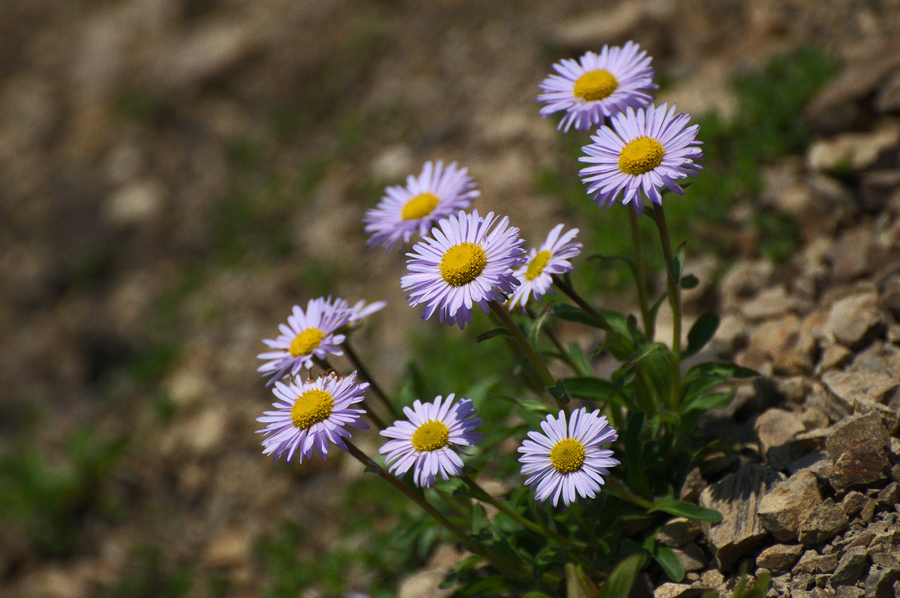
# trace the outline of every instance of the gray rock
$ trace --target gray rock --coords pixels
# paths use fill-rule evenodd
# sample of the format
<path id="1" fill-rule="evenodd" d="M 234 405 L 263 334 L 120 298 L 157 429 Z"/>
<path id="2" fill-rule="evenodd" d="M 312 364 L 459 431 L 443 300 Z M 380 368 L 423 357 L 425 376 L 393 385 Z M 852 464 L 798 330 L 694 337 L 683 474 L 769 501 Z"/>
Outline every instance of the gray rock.
<path id="1" fill-rule="evenodd" d="M 811 512 L 807 518 L 800 523 L 798 538 L 802 544 L 817 544 L 833 537 L 847 528 L 849 521 L 843 510 L 829 498 L 822 502 Z"/>
<path id="2" fill-rule="evenodd" d="M 718 510 L 723 514 L 723 521 L 713 526 L 704 522 L 704 530 L 719 569 L 724 570 L 728 568 L 741 556 L 762 542 L 767 534 L 757 514 L 761 496 L 782 479 L 778 473 L 768 468 L 753 464 L 748 464 L 719 482 L 710 486 L 701 494 L 700 501 L 701 506 Z"/>
<path id="3" fill-rule="evenodd" d="M 829 318 L 829 325 L 836 341 L 852 350 L 856 351 L 866 346 L 876 338 L 882 336 L 886 330 L 886 326 L 877 306 L 879 296 L 874 292 L 866 292 L 845 297 L 836 301 L 832 306 Z"/>
<path id="4" fill-rule="evenodd" d="M 658 586 L 654 591 L 653 598 L 689 598 L 703 594 L 703 589 L 694 587 L 689 584 L 668 582 Z"/>
<path id="5" fill-rule="evenodd" d="M 855 584 L 858 581 L 868 565 L 867 551 L 865 547 L 857 546 L 846 550 L 840 560 L 840 561 L 831 578 L 832 586 L 849 585 Z"/>
<path id="6" fill-rule="evenodd" d="M 867 500 L 867 498 L 862 493 L 855 491 L 849 491 L 844 497 L 842 501 L 841 506 L 847 516 L 851 517 L 861 511 Z"/>
<path id="7" fill-rule="evenodd" d="M 761 414 L 757 419 L 754 426 L 760 445 L 761 453 L 766 454 L 771 448 L 783 446 L 793 440 L 798 434 L 806 431 L 804 424 L 795 413 L 783 409 L 773 408 Z"/>
<path id="8" fill-rule="evenodd" d="M 744 316 L 750 320 L 766 320 L 785 315 L 793 309 L 796 305 L 796 299 L 789 295 L 784 285 L 779 285 L 762 291 L 753 298 L 749 300 L 741 306 L 741 310 Z"/>
<path id="9" fill-rule="evenodd" d="M 835 598 L 860 598 L 864 596 L 864 590 L 853 586 L 848 586 L 840 586 L 835 589 Z"/>
<path id="10" fill-rule="evenodd" d="M 864 415 L 854 415 L 838 423 L 833 427 L 830 435 L 826 441 L 826 449 L 829 456 L 832 460 L 837 460 L 849 448 L 856 445 L 865 440 L 873 439 L 878 440 L 880 444 L 886 448 L 890 447 L 888 434 L 880 419 L 874 413 Z"/>
<path id="11" fill-rule="evenodd" d="M 829 371 L 822 376 L 822 380 L 832 395 L 841 403 L 848 414 L 854 412 L 859 399 L 864 399 L 877 403 L 883 403 L 887 394 L 895 390 L 900 382 L 892 377 L 881 372 L 868 370 L 857 370 L 852 372 L 838 371 Z"/>
<path id="12" fill-rule="evenodd" d="M 674 518 L 665 523 L 657 534 L 656 538 L 661 544 L 672 547 L 680 547 L 692 542 L 702 533 L 702 527 L 701 522 L 680 517 Z"/>
<path id="13" fill-rule="evenodd" d="M 900 504 L 900 485 L 896 482 L 891 482 L 877 495 L 878 506 L 885 509 L 890 508 L 896 505 Z"/>
<path id="14" fill-rule="evenodd" d="M 896 598 L 894 591 L 894 583 L 900 579 L 900 568 L 893 567 L 887 569 L 883 569 L 879 567 L 873 567 L 870 571 L 865 581 L 865 598 Z"/>
<path id="15" fill-rule="evenodd" d="M 887 478 L 887 472 L 890 465 L 885 448 L 878 439 L 863 440 L 859 444 L 848 448 L 835 463 L 831 473 L 828 477 L 829 483 L 839 493 L 855 486 L 864 486 Z"/>
<path id="16" fill-rule="evenodd" d="M 678 558 L 686 572 L 701 571 L 707 566 L 709 561 L 701 548 L 696 543 L 692 542 L 680 548 L 674 548 L 673 551 Z"/>
<path id="17" fill-rule="evenodd" d="M 790 569 L 795 563 L 800 556 L 804 549 L 801 545 L 793 545 L 777 544 L 764 549 L 756 559 L 756 566 L 775 571 L 782 571 Z"/>
<path id="18" fill-rule="evenodd" d="M 777 539 L 782 542 L 791 542 L 797 540 L 801 522 L 811 515 L 815 509 L 822 501 L 816 476 L 808 471 L 800 471 L 765 494 L 759 503 L 758 516 L 763 527 Z"/>

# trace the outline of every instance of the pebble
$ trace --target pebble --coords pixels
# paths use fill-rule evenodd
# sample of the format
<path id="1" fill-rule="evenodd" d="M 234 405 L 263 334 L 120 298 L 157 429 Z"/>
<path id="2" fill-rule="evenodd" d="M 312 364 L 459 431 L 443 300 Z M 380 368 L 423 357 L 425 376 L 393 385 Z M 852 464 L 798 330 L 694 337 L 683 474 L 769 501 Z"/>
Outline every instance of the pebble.
<path id="1" fill-rule="evenodd" d="M 847 528 L 849 521 L 843 510 L 829 498 L 819 504 L 800 524 L 798 538 L 802 544 L 817 544 L 833 537 Z"/>
<path id="2" fill-rule="evenodd" d="M 813 473 L 806 471 L 800 471 L 775 487 L 763 496 L 758 506 L 758 516 L 763 527 L 777 539 L 781 542 L 792 542 L 797 540 L 801 522 L 807 519 L 822 501 L 817 479 Z"/>
<path id="3" fill-rule="evenodd" d="M 804 549 L 801 545 L 794 545 L 776 544 L 763 550 L 757 558 L 756 563 L 757 566 L 771 570 L 778 571 L 788 570 L 792 567 L 800 556 Z"/>
<path id="4" fill-rule="evenodd" d="M 832 575 L 831 582 L 833 586 L 848 585 L 855 584 L 860 578 L 868 564 L 867 551 L 865 547 L 857 546 L 846 550 Z"/>

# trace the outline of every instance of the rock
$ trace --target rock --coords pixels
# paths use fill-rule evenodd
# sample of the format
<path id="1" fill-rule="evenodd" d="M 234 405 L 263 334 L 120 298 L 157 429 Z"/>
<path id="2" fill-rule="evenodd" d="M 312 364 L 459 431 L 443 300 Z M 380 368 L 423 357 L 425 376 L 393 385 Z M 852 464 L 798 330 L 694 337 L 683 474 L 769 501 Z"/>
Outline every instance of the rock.
<path id="1" fill-rule="evenodd" d="M 828 324 L 836 341 L 854 351 L 859 350 L 883 335 L 886 329 L 883 319 L 877 307 L 878 297 L 876 293 L 863 293 L 851 295 L 835 301 L 831 308 Z"/>
<path id="2" fill-rule="evenodd" d="M 803 544 L 817 544 L 833 537 L 847 528 L 849 521 L 843 510 L 829 498 L 822 502 L 811 512 L 807 518 L 800 523 L 798 539 Z"/>
<path id="3" fill-rule="evenodd" d="M 900 168 L 865 172 L 861 181 L 861 208 L 866 211 L 876 213 L 883 209 L 888 202 L 900 187 Z"/>
<path id="4" fill-rule="evenodd" d="M 713 353 L 718 354 L 729 355 L 738 349 L 742 348 L 747 342 L 747 328 L 745 323 L 742 318 L 734 314 L 726 314 L 722 318 L 719 326 L 710 344 L 710 349 Z M 900 306 L 900 282 L 898 283 L 898 306 Z M 900 307 L 898 307 L 898 312 L 900 312 Z"/>
<path id="5" fill-rule="evenodd" d="M 856 583 L 868 565 L 867 551 L 865 547 L 858 546 L 846 550 L 842 556 L 839 563 L 832 576 L 831 580 L 832 586 L 851 585 Z"/>
<path id="6" fill-rule="evenodd" d="M 800 446 L 791 442 L 799 433 L 805 432 L 805 427 L 799 417 L 792 412 L 782 409 L 774 408 L 766 411 L 757 418 L 754 426 L 760 443 L 760 450 L 768 459 L 772 468 L 780 470 L 785 469 L 789 463 L 801 455 L 802 451 Z"/>
<path id="7" fill-rule="evenodd" d="M 579 15 L 556 26 L 552 33 L 552 37 L 556 43 L 579 52 L 589 49 L 596 51 L 604 44 L 618 44 L 634 38 L 637 32 L 655 31 L 669 20 L 675 7 L 675 2 L 640 2 L 623 4 L 614 9 L 602 9 Z M 642 48 L 647 49 L 659 44 L 663 39 L 656 41 L 652 39 L 648 42 L 642 39 Z"/>
<path id="8" fill-rule="evenodd" d="M 665 523 L 655 537 L 661 544 L 672 547 L 681 547 L 691 542 L 699 536 L 702 531 L 701 522 L 681 517 L 674 518 Z"/>
<path id="9" fill-rule="evenodd" d="M 834 282 L 843 283 L 854 281 L 868 273 L 872 265 L 872 253 L 875 247 L 874 232 L 866 227 L 860 227 L 849 230 L 841 235 L 830 254 L 832 265 L 832 277 Z"/>
<path id="10" fill-rule="evenodd" d="M 760 498 L 782 478 L 778 473 L 768 468 L 753 464 L 743 465 L 736 473 L 727 476 L 719 482 L 710 486 L 700 496 L 700 506 L 718 510 L 723 514 L 723 521 L 713 526 L 704 522 L 704 530 L 713 552 L 716 563 L 720 570 L 726 570 L 741 556 L 764 540 L 766 533 L 757 514 Z"/>
<path id="11" fill-rule="evenodd" d="M 111 224 L 123 226 L 141 225 L 156 220 L 161 214 L 163 209 L 165 192 L 162 184 L 158 181 L 152 179 L 133 182 L 122 186 L 108 198 L 104 207 L 104 215 Z"/>
<path id="12" fill-rule="evenodd" d="M 883 279 L 879 285 L 879 294 L 878 307 L 880 310 L 889 311 L 896 319 L 900 318 L 900 273 L 892 273 Z"/>
<path id="13" fill-rule="evenodd" d="M 849 491 L 844 497 L 841 504 L 843 510 L 848 517 L 852 517 L 861 511 L 867 499 L 862 493 L 855 491 Z"/>
<path id="14" fill-rule="evenodd" d="M 696 543 L 692 542 L 679 548 L 674 548 L 673 551 L 678 558 L 686 572 L 703 570 L 708 565 L 708 559 L 701 548 Z"/>
<path id="15" fill-rule="evenodd" d="M 887 471 L 890 465 L 885 449 L 878 440 L 872 439 L 863 441 L 859 444 L 848 448 L 835 463 L 831 473 L 828 478 L 830 484 L 839 493 L 855 486 L 864 486 L 887 478 Z"/>
<path id="16" fill-rule="evenodd" d="M 209 541 L 204 554 L 204 564 L 210 568 L 225 568 L 238 567 L 246 565 L 252 552 L 252 543 L 246 532 L 239 530 L 228 530 Z"/>
<path id="17" fill-rule="evenodd" d="M 790 569 L 797 560 L 803 551 L 802 545 L 793 545 L 777 544 L 764 549 L 756 559 L 756 566 L 775 571 L 782 571 Z"/>
<path id="18" fill-rule="evenodd" d="M 836 460 L 850 448 L 857 445 L 866 440 L 875 440 L 887 450 L 890 446 L 889 436 L 878 415 L 873 414 L 853 415 L 834 425 L 826 442 L 826 450 L 830 458 Z"/>
<path id="19" fill-rule="evenodd" d="M 370 173 L 375 180 L 387 182 L 401 180 L 406 176 L 411 174 L 413 168 L 415 168 L 413 154 L 409 146 L 404 144 L 392 146 L 384 150 L 374 158 L 370 167 Z"/>
<path id="20" fill-rule="evenodd" d="M 831 369 L 839 367 L 847 363 L 854 353 L 845 346 L 835 343 L 826 348 L 821 357 L 816 372 L 816 374 L 825 372 Z"/>
<path id="21" fill-rule="evenodd" d="M 826 478 L 830 474 L 833 467 L 833 463 L 822 450 L 813 450 L 795 461 L 789 464 L 787 468 L 788 473 L 792 476 L 799 472 L 804 471 L 812 473 L 819 479 Z M 804 437 L 814 433 L 819 433 L 823 430 L 816 430 L 800 436 L 797 438 L 805 441 Z"/>
<path id="22" fill-rule="evenodd" d="M 891 482 L 877 495 L 878 507 L 885 509 L 891 508 L 900 503 L 900 485 L 896 482 Z"/>
<path id="23" fill-rule="evenodd" d="M 887 119 L 880 122 L 872 132 L 858 133 L 854 132 L 842 133 L 830 139 L 819 140 L 813 143 L 807 152 L 807 164 L 813 171 L 832 171 L 838 168 L 848 167 L 853 170 L 863 170 L 875 164 L 883 151 L 896 146 L 900 143 L 900 128 L 895 120 Z"/>
<path id="24" fill-rule="evenodd" d="M 867 499 L 866 503 L 860 513 L 859 519 L 865 522 L 869 522 L 873 519 L 877 505 L 876 501 L 871 499 Z"/>
<path id="25" fill-rule="evenodd" d="M 751 261 L 747 260 L 740 260 L 725 273 L 720 284 L 720 292 L 726 307 L 731 306 L 737 306 L 739 301 L 753 296 L 768 283 L 774 273 L 774 265 L 766 260 Z"/>
<path id="26" fill-rule="evenodd" d="M 689 472 L 679 493 L 679 500 L 695 503 L 697 502 L 701 494 L 708 484 L 702 476 L 699 468 L 695 467 Z"/>
<path id="27" fill-rule="evenodd" d="M 835 598 L 862 598 L 864 595 L 864 590 L 853 586 L 848 586 L 840 586 L 835 589 Z"/>
<path id="28" fill-rule="evenodd" d="M 703 593 L 702 589 L 693 587 L 692 585 L 680 583 L 667 582 L 659 586 L 654 590 L 653 598 L 691 598 L 695 596 L 699 596 Z"/>
<path id="29" fill-rule="evenodd" d="M 895 113 L 900 112 L 900 72 L 896 72 L 879 91 L 875 99 L 874 105 L 879 112 L 884 113 Z"/>
<path id="30" fill-rule="evenodd" d="M 779 285 L 774 287 L 764 290 L 748 301 L 741 306 L 741 310 L 744 316 L 751 320 L 765 320 L 784 315 L 791 311 L 796 305 L 796 299 L 789 295 L 784 285 Z"/>
<path id="31" fill-rule="evenodd" d="M 207 20 L 191 31 L 188 35 L 165 46 L 165 53 L 159 57 L 153 73 L 155 82 L 167 89 L 178 89 L 214 80 L 222 77 L 239 64 L 251 56 L 256 50 L 258 42 L 250 27 L 246 23 L 221 20 Z"/>
<path id="32" fill-rule="evenodd" d="M 860 369 L 851 372 L 839 371 L 830 371 L 823 374 L 822 379 L 832 398 L 849 414 L 856 410 L 857 404 L 862 400 L 877 403 L 883 403 L 886 396 L 897 388 L 900 382 L 881 372 Z"/>
<path id="33" fill-rule="evenodd" d="M 894 589 L 894 583 L 900 579 L 900 568 L 894 567 L 885 569 L 878 567 L 873 567 L 870 571 L 865 581 L 865 598 L 897 598 Z"/>
<path id="34" fill-rule="evenodd" d="M 777 539 L 782 542 L 796 541 L 801 522 L 811 515 L 816 507 L 822 500 L 816 476 L 808 471 L 801 471 L 775 487 L 763 496 L 759 504 L 758 515 L 762 526 Z"/>

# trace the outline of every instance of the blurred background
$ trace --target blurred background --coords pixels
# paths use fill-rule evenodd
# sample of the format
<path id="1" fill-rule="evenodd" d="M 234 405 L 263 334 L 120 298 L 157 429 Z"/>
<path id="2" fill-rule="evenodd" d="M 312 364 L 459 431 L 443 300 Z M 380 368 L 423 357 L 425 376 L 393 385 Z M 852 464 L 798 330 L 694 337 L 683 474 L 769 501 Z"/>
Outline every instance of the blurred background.
<path id="1" fill-rule="evenodd" d="M 577 155 L 588 136 L 555 131 L 557 120 L 538 117 L 537 86 L 557 60 L 633 39 L 652 55 L 664 99 L 701 119 L 711 181 L 689 192 L 673 217 L 692 235 L 691 251 L 719 251 L 719 259 L 788 255 L 803 239 L 803 227 L 789 217 L 743 212 L 761 190 L 755 164 L 797 150 L 807 143 L 799 109 L 845 62 L 883 50 L 900 29 L 900 2 L 893 0 L 640 0 L 614 1 L 338 0 L 1 0 L 0 16 L 0 596 L 64 598 L 87 596 L 387 596 L 434 551 L 425 538 L 393 551 L 383 548 L 404 507 L 390 489 L 371 484 L 354 461 L 338 458 L 288 466 L 262 458 L 255 420 L 271 402 L 255 358 L 292 308 L 322 294 L 389 303 L 354 336 L 359 351 L 385 387 L 401 393 L 413 362 L 430 384 L 477 384 L 478 363 L 493 360 L 495 348 L 470 348 L 471 335 L 421 322 L 400 291 L 403 254 L 366 249 L 361 219 L 389 184 L 401 184 L 427 160 L 459 161 L 483 191 L 474 208 L 507 214 L 535 246 L 558 221 L 579 227 L 589 251 L 615 252 L 629 243 L 619 235 L 624 220 L 606 219 L 587 201 L 577 177 Z M 594 292 L 622 287 L 615 272 L 583 275 L 582 283 Z M 360 441 L 374 451 L 375 436 Z"/>

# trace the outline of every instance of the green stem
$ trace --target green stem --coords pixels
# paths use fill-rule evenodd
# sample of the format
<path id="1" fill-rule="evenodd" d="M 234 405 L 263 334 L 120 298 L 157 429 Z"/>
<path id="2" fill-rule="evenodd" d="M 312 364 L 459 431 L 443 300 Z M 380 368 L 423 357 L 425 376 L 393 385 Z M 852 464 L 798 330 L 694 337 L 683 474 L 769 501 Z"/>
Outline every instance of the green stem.
<path id="1" fill-rule="evenodd" d="M 481 501 L 485 502 L 495 507 L 501 512 L 518 522 L 524 527 L 536 533 L 552 538 L 558 543 L 568 547 L 581 550 L 586 547 L 582 544 L 578 543 L 566 538 L 544 526 L 529 520 L 507 506 L 501 501 L 492 496 L 475 481 L 468 476 L 464 475 L 460 478 L 471 488 Z"/>
<path id="2" fill-rule="evenodd" d="M 540 356 L 530 344 L 504 307 L 495 301 L 489 302 L 491 310 L 511 333 L 515 341 L 535 367 L 541 378 L 543 384 L 547 388 L 554 386 L 555 382 L 545 364 Z"/>
<path id="3" fill-rule="evenodd" d="M 602 329 L 609 331 L 613 329 L 608 320 L 584 299 L 558 275 L 552 275 L 554 285 L 558 287 L 561 291 L 569 297 L 583 310 L 591 315 Z"/>
<path id="4" fill-rule="evenodd" d="M 651 320 L 648 299 L 648 295 L 646 283 L 646 271 L 642 248 L 642 242 L 640 228 L 637 214 L 634 210 L 629 208 L 627 211 L 629 215 L 635 259 L 635 274 L 637 291 L 645 333 L 649 341 L 653 342 L 655 334 L 653 323 Z"/>
<path id="5" fill-rule="evenodd" d="M 672 407 L 677 410 L 681 389 L 681 373 L 680 369 L 682 322 L 682 309 L 680 289 L 680 281 L 676 281 L 669 266 L 674 260 L 674 254 L 663 208 L 657 204 L 653 203 L 656 219 L 655 219 L 660 236 L 662 248 L 666 264 L 666 277 L 669 299 L 673 314 L 673 330 L 671 363 L 673 372 L 673 386 Z"/>
<path id="6" fill-rule="evenodd" d="M 470 539 L 465 532 L 451 522 L 428 502 L 424 497 L 413 491 L 397 478 L 379 465 L 349 441 L 344 439 L 348 452 L 366 467 L 374 468 L 380 477 L 417 504 L 446 529 L 455 536 L 472 552 L 481 556 L 499 568 L 504 569 L 527 579 L 531 577 L 530 573 L 527 568 L 522 565 L 495 554 L 481 543 Z"/>
<path id="7" fill-rule="evenodd" d="M 611 477 L 607 477 L 604 484 L 609 487 L 610 492 L 648 510 L 653 508 L 653 503 L 633 493 L 623 484 L 615 478 Z"/>
<path id="8" fill-rule="evenodd" d="M 342 344 L 343 349 L 346 351 L 348 359 L 353 363 L 365 381 L 369 382 L 370 387 L 391 414 L 394 420 L 402 419 L 402 417 L 393 405 L 388 399 L 387 396 L 378 384 L 350 345 L 349 340 L 345 340 Z"/>

